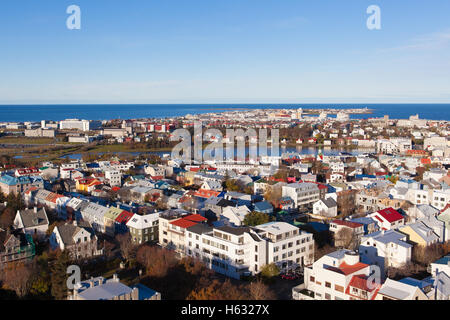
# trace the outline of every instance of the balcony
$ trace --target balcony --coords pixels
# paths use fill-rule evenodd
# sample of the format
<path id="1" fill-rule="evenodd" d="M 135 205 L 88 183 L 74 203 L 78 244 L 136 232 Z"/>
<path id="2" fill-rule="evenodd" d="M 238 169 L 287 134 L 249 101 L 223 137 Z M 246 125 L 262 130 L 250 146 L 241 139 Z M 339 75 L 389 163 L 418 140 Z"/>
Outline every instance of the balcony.
<path id="1" fill-rule="evenodd" d="M 314 292 L 307 289 L 306 290 L 305 284 L 302 284 L 297 286 L 292 289 L 292 296 L 293 300 L 314 300 L 315 298 L 315 296 Z"/>

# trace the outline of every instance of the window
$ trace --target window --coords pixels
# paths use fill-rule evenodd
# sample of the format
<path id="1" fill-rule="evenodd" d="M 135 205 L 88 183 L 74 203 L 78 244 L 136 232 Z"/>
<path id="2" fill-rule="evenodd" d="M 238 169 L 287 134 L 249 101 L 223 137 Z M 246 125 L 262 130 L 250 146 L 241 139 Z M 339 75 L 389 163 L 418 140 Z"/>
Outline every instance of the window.
<path id="1" fill-rule="evenodd" d="M 310 280 L 311 282 L 315 282 L 315 277 L 314 276 L 310 276 Z"/>
<path id="2" fill-rule="evenodd" d="M 331 295 L 329 293 L 325 293 L 325 299 L 330 300 L 331 300 Z"/>
<path id="3" fill-rule="evenodd" d="M 329 282 L 325 282 L 325 287 L 330 288 L 331 288 L 331 283 Z"/>
<path id="4" fill-rule="evenodd" d="M 337 285 L 335 285 L 335 290 L 339 292 L 343 292 L 342 293 L 344 292 L 344 287 Z"/>

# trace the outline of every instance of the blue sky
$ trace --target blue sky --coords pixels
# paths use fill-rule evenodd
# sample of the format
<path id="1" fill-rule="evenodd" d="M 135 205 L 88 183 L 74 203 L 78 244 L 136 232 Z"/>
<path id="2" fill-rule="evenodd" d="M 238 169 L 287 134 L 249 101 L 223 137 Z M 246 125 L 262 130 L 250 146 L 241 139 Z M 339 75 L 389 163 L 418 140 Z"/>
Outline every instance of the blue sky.
<path id="1" fill-rule="evenodd" d="M 2 1 L 0 8 L 0 104 L 37 103 L 298 103 L 313 103 L 450 102 L 450 1 L 432 0 L 427 1 L 407 0 L 340 0 L 189 0 L 53 0 Z M 66 8 L 73 3 L 81 7 L 81 30 L 67 30 L 66 25 Z M 382 30 L 371 30 L 366 28 L 367 7 L 373 4 L 380 5 Z"/>

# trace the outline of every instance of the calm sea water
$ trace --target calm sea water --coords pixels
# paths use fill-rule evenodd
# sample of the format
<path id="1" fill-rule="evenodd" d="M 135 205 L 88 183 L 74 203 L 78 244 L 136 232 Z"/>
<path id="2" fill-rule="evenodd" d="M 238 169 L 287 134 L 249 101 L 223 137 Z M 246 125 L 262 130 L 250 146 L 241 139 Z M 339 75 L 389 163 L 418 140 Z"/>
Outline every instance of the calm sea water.
<path id="1" fill-rule="evenodd" d="M 412 115 L 419 114 L 420 118 L 432 120 L 446 120 L 450 121 L 450 104 L 161 104 L 137 105 L 133 104 L 129 105 L 88 105 L 0 105 L 0 122 L 7 121 L 15 122 L 49 120 L 60 120 L 70 118 L 74 118 L 94 120 L 113 119 L 160 118 L 222 111 L 236 109 L 260 109 L 283 108 L 333 108 L 337 109 L 348 108 L 362 108 L 367 107 L 374 110 L 372 115 L 351 115 L 351 118 L 358 119 L 372 117 L 380 117 L 387 115 L 394 119 L 405 119 Z"/>

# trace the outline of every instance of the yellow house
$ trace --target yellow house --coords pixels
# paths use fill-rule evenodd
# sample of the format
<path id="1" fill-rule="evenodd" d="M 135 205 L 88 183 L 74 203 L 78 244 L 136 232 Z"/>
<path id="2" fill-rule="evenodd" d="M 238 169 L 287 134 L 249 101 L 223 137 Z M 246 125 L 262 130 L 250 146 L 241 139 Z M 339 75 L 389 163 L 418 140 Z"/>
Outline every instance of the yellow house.
<path id="1" fill-rule="evenodd" d="M 439 238 L 433 230 L 425 225 L 421 222 L 417 222 L 399 228 L 399 231 L 407 235 L 410 242 L 412 242 L 420 246 L 425 247 L 438 242 Z"/>
<path id="2" fill-rule="evenodd" d="M 94 190 L 96 186 L 101 184 L 102 183 L 98 180 L 93 178 L 84 178 L 76 180 L 76 190 L 79 191 L 86 192 L 90 192 Z"/>
<path id="3" fill-rule="evenodd" d="M 188 172 L 184 172 L 184 181 L 185 185 L 190 185 L 194 184 L 194 178 L 197 173 L 198 172 L 190 171 L 186 171 Z"/>

